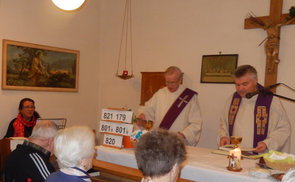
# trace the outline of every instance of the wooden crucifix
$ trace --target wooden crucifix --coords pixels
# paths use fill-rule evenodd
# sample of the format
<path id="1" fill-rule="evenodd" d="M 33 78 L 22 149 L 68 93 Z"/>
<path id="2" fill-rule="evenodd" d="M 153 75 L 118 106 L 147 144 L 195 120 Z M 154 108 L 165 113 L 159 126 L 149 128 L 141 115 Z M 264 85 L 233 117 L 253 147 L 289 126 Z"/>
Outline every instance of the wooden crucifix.
<path id="1" fill-rule="evenodd" d="M 282 8 L 283 0 L 270 0 L 270 16 L 256 17 L 252 15 L 246 19 L 245 18 L 244 27 L 245 29 L 258 28 L 262 28 L 267 32 L 267 36 L 264 43 L 264 46 L 266 57 L 265 77 L 264 86 L 274 85 L 277 81 L 278 65 L 280 61 L 279 57 L 280 33 L 280 28 L 284 25 L 295 24 L 294 18 L 290 17 L 289 14 L 282 14 Z"/>

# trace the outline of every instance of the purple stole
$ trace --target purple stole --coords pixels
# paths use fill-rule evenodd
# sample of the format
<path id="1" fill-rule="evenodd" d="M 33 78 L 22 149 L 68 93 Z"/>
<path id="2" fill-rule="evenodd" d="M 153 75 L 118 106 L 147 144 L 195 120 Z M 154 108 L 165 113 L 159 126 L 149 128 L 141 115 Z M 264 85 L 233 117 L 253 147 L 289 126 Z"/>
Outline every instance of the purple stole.
<path id="1" fill-rule="evenodd" d="M 269 116 L 268 118 L 270 111 L 270 107 L 272 100 L 273 96 L 271 95 L 267 95 L 259 92 L 256 102 L 254 110 L 254 135 L 253 148 L 257 147 L 258 142 L 263 141 L 267 136 L 268 130 Z M 233 96 L 233 97 L 229 111 L 228 119 L 229 129 L 229 135 L 232 136 L 234 124 L 235 122 L 236 116 L 238 112 L 241 100 L 241 97 L 236 91 Z M 260 90 L 264 88 L 259 84 L 257 84 L 257 89 Z"/>
<path id="2" fill-rule="evenodd" d="M 186 88 L 179 96 L 174 102 L 171 106 L 162 120 L 159 126 L 159 128 L 169 130 L 172 125 L 176 119 L 182 111 L 192 98 L 192 97 L 198 93 L 188 88 Z"/>

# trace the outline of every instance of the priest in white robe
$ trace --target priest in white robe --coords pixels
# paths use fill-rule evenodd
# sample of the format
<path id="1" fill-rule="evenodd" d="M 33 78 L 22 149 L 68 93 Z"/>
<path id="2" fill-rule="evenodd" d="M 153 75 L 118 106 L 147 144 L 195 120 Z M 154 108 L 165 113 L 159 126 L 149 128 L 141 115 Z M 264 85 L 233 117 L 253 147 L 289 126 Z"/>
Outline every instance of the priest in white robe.
<path id="1" fill-rule="evenodd" d="M 263 93 L 259 93 L 250 98 L 246 98 L 247 93 L 257 92 L 257 89 L 263 89 L 257 82 L 257 72 L 251 65 L 244 65 L 238 67 L 234 74 L 235 85 L 236 87 L 236 92 L 230 96 L 225 105 L 224 110 L 220 119 L 219 138 L 219 145 L 221 146 L 229 143 L 230 136 L 242 136 L 242 141 L 241 146 L 248 148 L 255 148 L 255 152 L 260 153 L 266 152 L 269 150 L 274 150 L 286 152 L 289 152 L 290 148 L 290 141 L 291 127 L 286 113 L 279 99 L 271 95 L 267 96 Z M 265 97 L 270 97 L 269 106 L 260 105 L 258 100 L 265 100 Z"/>
<path id="2" fill-rule="evenodd" d="M 178 100 L 177 106 L 185 105 L 176 118 L 169 129 L 169 131 L 178 132 L 185 140 L 186 144 L 193 146 L 196 146 L 199 141 L 201 133 L 202 125 L 202 119 L 200 109 L 196 92 L 191 95 L 191 98 L 188 102 L 185 95 L 183 99 L 180 95 L 187 89 L 181 85 L 182 79 L 182 74 L 181 70 L 177 67 L 172 66 L 166 70 L 165 75 L 166 87 L 163 88 L 157 91 L 150 100 L 145 103 L 145 105 L 139 108 L 138 117 L 144 120 L 151 120 L 155 122 L 153 128 L 161 127 L 161 123 L 163 118 L 167 117 L 167 111 L 169 116 L 169 111 L 173 104 Z M 174 115 L 174 111 L 170 111 L 170 115 Z"/>

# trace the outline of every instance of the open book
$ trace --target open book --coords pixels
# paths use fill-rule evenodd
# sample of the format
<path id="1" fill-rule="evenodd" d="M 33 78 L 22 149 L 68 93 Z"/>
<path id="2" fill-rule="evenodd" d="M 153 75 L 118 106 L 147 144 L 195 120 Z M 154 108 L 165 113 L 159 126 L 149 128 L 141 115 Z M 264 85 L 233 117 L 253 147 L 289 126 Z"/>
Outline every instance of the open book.
<path id="1" fill-rule="evenodd" d="M 225 145 L 218 148 L 219 149 L 212 152 L 212 153 L 224 155 L 229 155 L 229 151 L 234 149 L 234 145 L 232 144 L 230 145 Z M 242 153 L 242 155 L 240 156 L 247 158 L 253 159 L 255 158 L 253 157 L 257 155 L 252 152 L 256 149 L 254 148 L 245 148 L 241 146 L 239 148 L 241 149 Z"/>
<path id="2" fill-rule="evenodd" d="M 229 144 L 231 145 L 227 145 L 221 146 L 218 148 L 221 150 L 230 151 L 230 150 L 234 149 L 234 144 Z M 256 149 L 254 148 L 247 148 L 240 146 L 238 147 L 240 148 L 242 152 L 252 152 Z"/>

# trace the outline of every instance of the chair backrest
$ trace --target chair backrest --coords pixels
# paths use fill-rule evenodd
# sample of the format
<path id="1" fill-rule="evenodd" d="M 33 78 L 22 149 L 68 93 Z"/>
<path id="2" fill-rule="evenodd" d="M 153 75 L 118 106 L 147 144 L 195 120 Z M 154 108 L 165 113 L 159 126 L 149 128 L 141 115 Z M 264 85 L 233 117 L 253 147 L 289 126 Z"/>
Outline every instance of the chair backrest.
<path id="1" fill-rule="evenodd" d="M 37 122 L 40 121 L 45 120 L 49 120 L 55 123 L 58 127 L 58 129 L 64 129 L 66 125 L 67 119 L 65 118 L 39 118 L 38 117 Z"/>
<path id="2" fill-rule="evenodd" d="M 0 179 L 2 179 L 2 177 L 5 161 L 7 157 L 8 157 L 12 150 L 13 151 L 15 149 L 17 144 L 19 144 L 24 143 L 22 142 L 28 138 L 20 137 L 12 137 L 10 138 L 4 138 L 0 140 Z"/>

